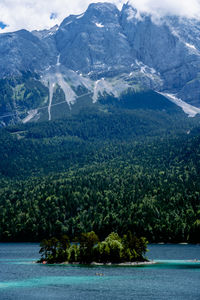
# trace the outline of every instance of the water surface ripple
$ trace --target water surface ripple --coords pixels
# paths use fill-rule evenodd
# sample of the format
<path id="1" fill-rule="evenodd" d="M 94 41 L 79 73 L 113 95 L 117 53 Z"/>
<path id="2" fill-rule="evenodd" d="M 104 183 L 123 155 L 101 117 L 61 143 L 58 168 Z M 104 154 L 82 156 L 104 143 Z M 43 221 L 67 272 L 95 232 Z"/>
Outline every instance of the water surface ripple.
<path id="1" fill-rule="evenodd" d="M 148 257 L 156 261 L 156 264 L 152 265 L 134 267 L 114 266 L 95 266 L 59 265 L 42 265 L 34 263 L 39 257 L 39 244 L 8 244 L 2 243 L 0 246 L 0 300 L 49 299 L 85 299 L 89 300 L 124 299 L 143 299 L 172 299 L 191 300 L 200 299 L 200 291 L 199 287 L 200 279 L 200 245 L 150 245 L 149 250 Z M 97 276 L 100 272 L 104 276 Z"/>

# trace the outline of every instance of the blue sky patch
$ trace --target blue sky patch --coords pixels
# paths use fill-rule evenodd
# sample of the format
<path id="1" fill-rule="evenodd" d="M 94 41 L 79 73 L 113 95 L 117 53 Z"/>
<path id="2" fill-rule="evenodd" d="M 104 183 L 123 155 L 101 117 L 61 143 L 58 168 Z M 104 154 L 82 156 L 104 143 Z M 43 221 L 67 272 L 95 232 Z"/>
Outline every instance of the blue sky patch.
<path id="1" fill-rule="evenodd" d="M 0 27 L 1 29 L 5 29 L 7 26 L 7 25 L 0 21 Z"/>
<path id="2" fill-rule="evenodd" d="M 50 18 L 51 19 L 56 19 L 57 17 L 57 13 L 51 13 Z"/>

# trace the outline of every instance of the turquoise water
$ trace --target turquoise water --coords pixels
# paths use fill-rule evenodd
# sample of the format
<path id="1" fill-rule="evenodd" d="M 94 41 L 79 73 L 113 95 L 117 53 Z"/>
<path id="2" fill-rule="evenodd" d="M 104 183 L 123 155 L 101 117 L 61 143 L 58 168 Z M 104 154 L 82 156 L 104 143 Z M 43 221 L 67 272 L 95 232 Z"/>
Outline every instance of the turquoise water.
<path id="1" fill-rule="evenodd" d="M 174 299 L 200 299 L 200 260 L 200 245 L 150 245 L 149 248 L 148 258 L 156 260 L 156 264 L 152 265 L 135 267 L 97 266 L 99 267 L 63 265 L 42 265 L 33 263 L 39 258 L 39 246 L 36 244 L 0 244 L 0 300 L 47 299 L 105 299 Z M 103 276 L 97 274 L 102 272 Z"/>

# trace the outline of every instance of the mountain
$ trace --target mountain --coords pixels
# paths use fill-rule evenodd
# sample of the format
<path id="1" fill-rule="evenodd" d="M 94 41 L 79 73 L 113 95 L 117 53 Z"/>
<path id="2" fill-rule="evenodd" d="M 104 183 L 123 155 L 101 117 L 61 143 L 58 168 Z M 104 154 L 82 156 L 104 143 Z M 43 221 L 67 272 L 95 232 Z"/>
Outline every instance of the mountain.
<path id="1" fill-rule="evenodd" d="M 78 112 L 84 108 L 91 107 L 97 110 L 104 110 L 104 105 L 119 105 L 119 99 L 129 98 L 129 108 L 145 108 L 144 104 L 155 98 L 162 100 L 150 109 L 167 110 L 171 106 L 171 102 L 175 103 L 174 108 L 176 112 L 176 105 L 180 106 L 189 116 L 194 116 L 200 112 L 200 92 L 199 88 L 200 78 L 200 39 L 200 22 L 194 19 L 189 19 L 173 16 L 155 20 L 149 15 L 145 14 L 140 15 L 130 4 L 125 4 L 120 11 L 116 6 L 110 3 L 90 4 L 86 12 L 80 15 L 69 15 L 60 25 L 48 30 L 28 32 L 27 30 L 21 30 L 16 32 L 0 34 L 0 122 L 2 126 L 19 122 L 42 121 L 64 117 Z"/>
<path id="2" fill-rule="evenodd" d="M 150 15 L 140 14 L 128 3 L 120 10 L 111 3 L 96 3 L 89 6 L 84 14 L 68 16 L 60 25 L 47 30 L 29 32 L 25 30 L 0 35 L 0 128 L 0 219 L 0 241 L 38 241 L 44 238 L 66 234 L 72 237 L 93 230 L 102 238 L 111 231 L 117 232 L 121 235 L 130 231 L 136 235 L 146 237 L 152 242 L 199 242 L 200 216 L 199 198 L 200 194 L 200 138 L 199 134 L 200 120 L 196 115 L 200 112 L 199 79 L 200 48 L 199 31 L 200 25 L 197 20 L 180 18 L 173 16 L 155 20 Z"/>

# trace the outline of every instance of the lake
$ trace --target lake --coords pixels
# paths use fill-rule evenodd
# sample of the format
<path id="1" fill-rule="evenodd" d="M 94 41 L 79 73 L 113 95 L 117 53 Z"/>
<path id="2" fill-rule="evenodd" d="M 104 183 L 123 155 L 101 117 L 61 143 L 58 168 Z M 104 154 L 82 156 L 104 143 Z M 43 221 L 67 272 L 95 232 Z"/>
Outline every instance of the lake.
<path id="1" fill-rule="evenodd" d="M 137 267 L 98 266 L 92 266 L 62 265 L 42 265 L 33 263 L 39 258 L 39 244 L 12 244 L 1 243 L 0 246 L 0 300 L 47 299 L 85 299 L 89 300 L 108 299 L 160 299 L 172 299 L 191 300 L 200 299 L 200 262 L 194 260 L 200 259 L 200 245 L 149 245 L 148 259 L 156 260 L 157 264 Z M 104 276 L 97 276 L 100 272 Z"/>

